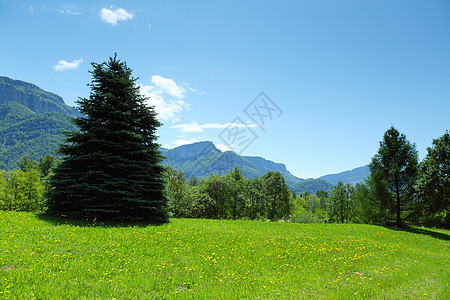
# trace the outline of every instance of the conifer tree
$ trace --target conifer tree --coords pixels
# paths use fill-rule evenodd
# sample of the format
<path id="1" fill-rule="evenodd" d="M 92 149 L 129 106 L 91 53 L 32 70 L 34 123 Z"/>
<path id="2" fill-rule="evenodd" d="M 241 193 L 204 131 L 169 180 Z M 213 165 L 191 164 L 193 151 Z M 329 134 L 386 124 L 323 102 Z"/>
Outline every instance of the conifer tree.
<path id="1" fill-rule="evenodd" d="M 373 183 L 376 197 L 380 205 L 381 210 L 387 209 L 390 215 L 394 217 L 396 226 L 402 227 L 402 212 L 408 209 L 408 206 L 412 204 L 414 193 L 413 185 L 417 175 L 418 161 L 418 154 L 414 144 L 410 143 L 403 134 L 393 127 L 392 127 L 385 132 L 377 154 L 373 157 L 370 165 L 371 175 L 370 179 Z"/>
<path id="2" fill-rule="evenodd" d="M 135 84 L 136 78 L 132 78 L 132 71 L 125 63 L 118 60 L 117 56 L 99 64 L 93 62 L 92 81 L 89 85 L 91 89 L 90 97 L 78 100 L 79 110 L 84 115 L 73 120 L 80 130 L 66 133 L 66 143 L 61 146 L 59 151 L 65 156 L 54 172 L 51 182 L 47 214 L 57 216 L 65 216 L 71 218 L 85 218 L 126 222 L 142 222 L 161 223 L 168 222 L 167 199 L 165 192 L 165 181 L 163 173 L 162 159 L 156 139 L 156 130 L 161 124 L 156 118 L 155 108 L 144 105 L 146 98 L 141 95 L 139 89 Z"/>

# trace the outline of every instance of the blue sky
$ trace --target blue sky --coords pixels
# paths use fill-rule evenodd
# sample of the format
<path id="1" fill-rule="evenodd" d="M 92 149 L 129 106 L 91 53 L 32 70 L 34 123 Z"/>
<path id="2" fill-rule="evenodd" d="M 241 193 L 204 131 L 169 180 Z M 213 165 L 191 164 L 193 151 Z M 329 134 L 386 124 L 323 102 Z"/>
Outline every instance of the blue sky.
<path id="1" fill-rule="evenodd" d="M 305 178 L 339 172 L 368 164 L 377 151 L 384 132 L 393 125 L 416 145 L 422 159 L 432 141 L 450 128 L 450 0 L 347 1 L 320 0 L 302 1 L 97 1 L 32 1 L 0 0 L 0 75 L 30 82 L 62 96 L 67 104 L 72 105 L 79 97 L 89 97 L 90 62 L 103 62 L 115 53 L 132 68 L 143 93 L 151 97 L 149 103 L 155 106 L 164 125 L 159 130 L 159 144 L 170 147 L 197 141 L 210 140 L 222 149 L 233 149 L 240 154 L 258 156 L 285 164 L 294 175 Z"/>

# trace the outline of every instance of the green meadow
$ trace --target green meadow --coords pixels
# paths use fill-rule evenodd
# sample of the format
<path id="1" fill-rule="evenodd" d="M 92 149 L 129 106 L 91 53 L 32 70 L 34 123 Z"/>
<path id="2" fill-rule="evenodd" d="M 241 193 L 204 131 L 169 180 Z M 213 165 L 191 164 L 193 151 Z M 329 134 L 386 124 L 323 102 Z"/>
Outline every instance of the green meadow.
<path id="1" fill-rule="evenodd" d="M 414 229 L 403 231 L 368 225 L 340 224 L 299 224 L 279 222 L 237 221 L 193 219 L 172 219 L 169 224 L 158 226 L 120 226 L 112 224 L 101 224 L 94 221 L 77 222 L 48 218 L 37 214 L 0 211 L 0 299 L 232 299 L 450 299 L 450 233 L 444 230 Z"/>

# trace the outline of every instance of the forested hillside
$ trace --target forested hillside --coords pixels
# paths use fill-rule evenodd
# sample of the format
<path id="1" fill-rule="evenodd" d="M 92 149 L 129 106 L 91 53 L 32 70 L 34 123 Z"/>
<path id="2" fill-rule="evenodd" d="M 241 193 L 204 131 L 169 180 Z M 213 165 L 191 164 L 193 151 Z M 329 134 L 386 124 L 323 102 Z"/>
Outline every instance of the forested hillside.
<path id="1" fill-rule="evenodd" d="M 35 85 L 30 83 L 18 80 L 14 80 L 7 77 L 0 76 L 0 103 L 12 102 L 16 102 L 22 105 L 36 113 L 50 112 L 54 111 L 76 116 L 80 115 L 79 114 L 76 109 L 65 104 L 63 99 L 59 96 L 50 92 L 42 90 L 42 89 Z"/>
<path id="2" fill-rule="evenodd" d="M 21 81 L 10 79 L 6 77 L 0 77 L 0 169 L 4 169 L 9 170 L 17 167 L 17 163 L 23 156 L 27 156 L 35 161 L 48 154 L 52 155 L 56 155 L 56 151 L 62 141 L 63 137 L 62 131 L 75 129 L 75 127 L 71 122 L 72 117 L 80 114 L 75 109 L 65 104 L 61 97 L 43 90 L 32 84 Z"/>

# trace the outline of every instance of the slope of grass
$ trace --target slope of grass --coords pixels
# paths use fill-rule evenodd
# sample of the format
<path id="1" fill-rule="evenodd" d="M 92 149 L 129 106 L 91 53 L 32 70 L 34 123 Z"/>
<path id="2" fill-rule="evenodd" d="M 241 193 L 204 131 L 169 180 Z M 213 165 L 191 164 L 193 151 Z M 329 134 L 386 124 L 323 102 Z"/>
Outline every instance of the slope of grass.
<path id="1" fill-rule="evenodd" d="M 223 299 L 251 298 L 272 299 L 324 298 L 329 299 L 450 299 L 449 232 L 420 230 L 413 233 L 366 225 L 330 224 L 303 224 L 185 219 L 172 219 L 170 224 L 159 226 L 117 226 L 49 219 L 30 213 L 0 212 L 0 299 L 166 299 L 170 298 Z"/>

